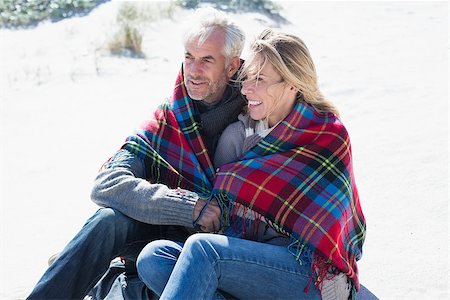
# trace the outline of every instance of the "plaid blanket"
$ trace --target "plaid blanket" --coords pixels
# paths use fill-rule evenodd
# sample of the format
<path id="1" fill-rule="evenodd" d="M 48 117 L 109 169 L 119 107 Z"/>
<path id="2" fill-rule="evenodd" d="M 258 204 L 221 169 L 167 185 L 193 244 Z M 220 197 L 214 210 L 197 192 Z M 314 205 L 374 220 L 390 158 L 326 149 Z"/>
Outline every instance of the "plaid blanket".
<path id="1" fill-rule="evenodd" d="M 361 256 L 365 232 L 365 224 L 353 176 L 350 141 L 346 130 L 340 121 L 331 114 L 319 114 L 309 105 L 303 102 L 296 105 L 294 111 L 256 146 L 244 154 L 243 160 L 222 166 L 216 174 L 201 134 L 201 122 L 193 104 L 186 91 L 181 70 L 177 78 L 172 98 L 156 110 L 152 119 L 144 123 L 136 133 L 128 138 L 122 148 L 127 149 L 145 161 L 148 180 L 157 183 L 161 182 L 172 188 L 178 187 L 196 192 L 201 196 L 209 198 L 215 197 L 223 207 L 225 225 L 232 225 L 234 212 L 241 207 L 252 210 L 261 215 L 280 231 L 289 235 L 297 246 L 297 258 L 305 247 L 316 253 L 315 261 L 321 261 L 335 266 L 352 278 L 356 286 L 359 287 L 356 262 Z"/>
<path id="2" fill-rule="evenodd" d="M 252 149 L 244 153 L 240 161 L 222 166 L 216 175 L 213 193 L 225 205 L 230 209 L 229 216 L 243 207 L 262 215 L 279 231 L 288 234 L 297 246 L 297 258 L 305 247 L 316 255 L 314 268 L 322 270 L 318 280 L 322 280 L 329 266 L 333 265 L 350 277 L 359 289 L 356 260 L 360 260 L 365 234 L 365 221 L 360 205 L 352 169 L 352 160 L 349 136 L 344 126 L 332 113 L 319 113 L 310 105 L 304 102 L 299 102 L 291 113 Z M 229 223 L 234 218 L 226 217 Z"/>

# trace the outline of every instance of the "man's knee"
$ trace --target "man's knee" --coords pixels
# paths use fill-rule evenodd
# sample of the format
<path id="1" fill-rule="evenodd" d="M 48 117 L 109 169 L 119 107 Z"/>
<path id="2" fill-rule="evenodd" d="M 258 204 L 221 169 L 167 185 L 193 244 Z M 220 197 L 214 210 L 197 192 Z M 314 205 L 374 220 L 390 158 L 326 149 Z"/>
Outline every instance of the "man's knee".
<path id="1" fill-rule="evenodd" d="M 114 233 L 119 232 L 121 228 L 126 229 L 128 223 L 132 223 L 133 220 L 116 210 L 111 208 L 100 208 L 88 221 L 86 225 L 92 227 L 97 231 L 105 233 Z"/>
<path id="2" fill-rule="evenodd" d="M 127 218 L 126 216 L 119 211 L 113 208 L 101 208 L 99 209 L 98 209 L 94 216 L 95 216 L 99 219 L 109 221 L 113 221 L 114 223 L 116 219 Z"/>

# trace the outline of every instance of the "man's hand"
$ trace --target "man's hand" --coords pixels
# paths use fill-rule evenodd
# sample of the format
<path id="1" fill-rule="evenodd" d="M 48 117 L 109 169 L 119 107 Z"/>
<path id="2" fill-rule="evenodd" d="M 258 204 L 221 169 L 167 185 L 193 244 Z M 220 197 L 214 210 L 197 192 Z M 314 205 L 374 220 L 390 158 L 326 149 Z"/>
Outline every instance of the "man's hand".
<path id="1" fill-rule="evenodd" d="M 195 205 L 194 210 L 193 221 L 197 220 L 203 208 L 203 212 L 200 218 L 197 222 L 203 232 L 215 232 L 219 231 L 220 227 L 221 210 L 217 200 L 213 199 L 208 204 L 208 201 L 203 199 L 198 199 Z"/>

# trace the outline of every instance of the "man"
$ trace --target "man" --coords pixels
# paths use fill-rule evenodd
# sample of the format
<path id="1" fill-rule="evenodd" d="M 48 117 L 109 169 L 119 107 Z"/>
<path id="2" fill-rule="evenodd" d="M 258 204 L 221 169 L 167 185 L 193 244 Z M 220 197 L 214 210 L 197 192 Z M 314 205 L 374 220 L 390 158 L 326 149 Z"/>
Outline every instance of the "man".
<path id="1" fill-rule="evenodd" d="M 185 36 L 185 58 L 179 83 L 175 89 L 173 103 L 155 113 L 155 121 L 150 121 L 142 134 L 129 138 L 123 147 L 106 163 L 96 179 L 92 193 L 92 200 L 103 207 L 92 216 L 44 274 L 30 295 L 28 299 L 82 299 L 107 270 L 111 260 L 119 256 L 134 262 L 141 249 L 150 241 L 162 238 L 183 241 L 197 230 L 212 232 L 219 230 L 220 209 L 215 201 L 208 201 L 208 196 L 197 191 L 204 191 L 193 184 L 191 190 L 186 189 L 189 173 L 184 172 L 188 166 L 181 166 L 186 151 L 197 157 L 199 162 L 212 170 L 210 178 L 214 178 L 214 170 L 211 166 L 217 142 L 225 127 L 236 120 L 245 102 L 238 88 L 228 83 L 240 67 L 240 57 L 245 40 L 243 32 L 222 14 L 209 8 L 206 12 L 199 12 L 191 30 Z M 159 174 L 157 165 L 171 159 L 178 159 L 181 165 L 170 174 Z M 182 139 L 187 149 L 164 148 L 166 144 L 177 143 Z M 156 117 L 163 115 L 174 116 L 170 126 Z M 164 134 L 175 125 L 178 129 L 173 131 L 180 136 Z M 177 98 L 188 106 L 177 107 Z M 144 140 L 151 135 L 156 142 L 150 145 L 152 139 Z M 152 151 L 153 156 L 140 155 Z M 186 90 L 189 97 L 180 97 Z M 189 166 L 194 173 L 196 166 Z M 173 178 L 179 174 L 178 182 Z"/>

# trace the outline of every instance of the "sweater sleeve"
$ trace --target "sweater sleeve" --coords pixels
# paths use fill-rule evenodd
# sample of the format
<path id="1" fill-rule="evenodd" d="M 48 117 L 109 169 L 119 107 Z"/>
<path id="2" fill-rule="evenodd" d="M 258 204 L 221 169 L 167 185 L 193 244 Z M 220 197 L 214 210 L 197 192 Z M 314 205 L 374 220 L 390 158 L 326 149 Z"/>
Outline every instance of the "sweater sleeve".
<path id="1" fill-rule="evenodd" d="M 151 183 L 145 179 L 145 173 L 144 162 L 136 156 L 126 150 L 122 149 L 114 155 L 110 161 L 106 163 L 103 169 L 96 177 L 91 194 L 91 200 L 100 206 L 113 208 L 118 210 L 128 216 L 142 222 L 150 224 L 167 225 L 180 225 L 193 228 L 193 217 L 194 207 L 198 197 L 195 193 L 180 189 L 171 189 L 165 185 Z"/>
<path id="2" fill-rule="evenodd" d="M 245 129 L 244 124 L 240 121 L 231 124 L 225 129 L 220 138 L 218 143 L 214 157 L 214 164 L 215 168 L 218 168 L 224 164 L 229 163 L 238 159 L 242 154 L 243 145 L 245 136 Z"/>

